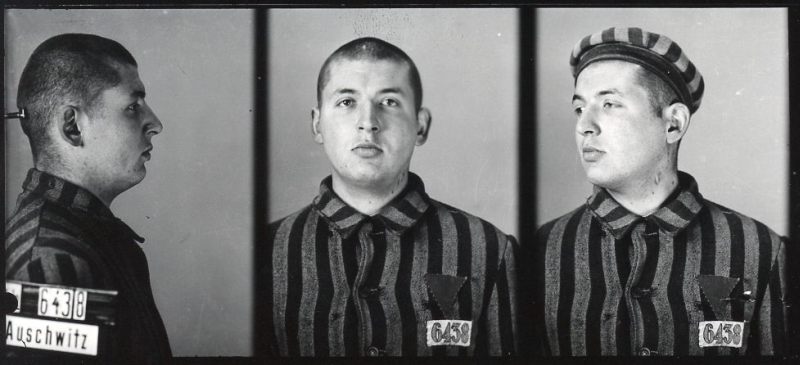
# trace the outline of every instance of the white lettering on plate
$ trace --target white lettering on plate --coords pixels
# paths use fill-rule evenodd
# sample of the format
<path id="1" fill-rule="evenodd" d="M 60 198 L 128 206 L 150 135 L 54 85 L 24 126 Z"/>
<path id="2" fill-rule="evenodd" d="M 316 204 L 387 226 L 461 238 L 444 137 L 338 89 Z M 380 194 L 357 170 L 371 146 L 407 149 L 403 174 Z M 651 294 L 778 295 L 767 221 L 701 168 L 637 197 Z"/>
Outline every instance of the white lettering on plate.
<path id="1" fill-rule="evenodd" d="M 14 315 L 6 315 L 6 345 L 11 346 L 54 351 L 96 356 L 99 339 L 99 327 L 95 325 L 22 317 Z"/>

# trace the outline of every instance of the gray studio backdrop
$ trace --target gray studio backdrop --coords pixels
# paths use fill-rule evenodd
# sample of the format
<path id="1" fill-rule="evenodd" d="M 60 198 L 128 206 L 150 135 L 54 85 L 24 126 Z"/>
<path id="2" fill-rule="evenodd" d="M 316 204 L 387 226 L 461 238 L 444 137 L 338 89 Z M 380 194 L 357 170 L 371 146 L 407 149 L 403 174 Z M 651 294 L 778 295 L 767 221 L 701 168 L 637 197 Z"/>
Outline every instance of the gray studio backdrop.
<path id="1" fill-rule="evenodd" d="M 423 105 L 432 110 L 433 122 L 427 144 L 417 148 L 412 159 L 411 170 L 421 176 L 428 192 L 433 198 L 487 219 L 509 234 L 517 234 L 517 135 L 518 17 L 516 9 L 286 9 L 270 11 L 269 22 L 270 81 L 269 114 L 271 120 L 269 142 L 270 216 L 274 221 L 309 204 L 318 191 L 319 182 L 331 172 L 322 147 L 313 142 L 310 125 L 311 110 L 316 104 L 316 81 L 319 70 L 326 57 L 342 44 L 359 37 L 376 36 L 399 46 L 413 59 L 420 71 L 424 92 Z"/>
<path id="2" fill-rule="evenodd" d="M 164 320 L 175 355 L 251 355 L 252 259 L 252 192 L 253 14 L 252 10 L 6 10 L 4 34 L 5 56 L 5 108 L 16 111 L 17 87 L 21 71 L 34 48 L 51 36 L 67 32 L 92 33 L 111 38 L 123 44 L 138 61 L 140 76 L 147 90 L 147 101 L 164 125 L 163 133 L 153 138 L 154 149 L 145 180 L 116 199 L 111 206 L 114 213 L 147 239 L 143 247 L 148 259 L 155 299 Z M 28 143 L 17 120 L 6 122 L 6 216 L 10 213 L 32 160 Z"/>
<path id="3" fill-rule="evenodd" d="M 568 63 L 573 45 L 586 35 L 614 26 L 637 26 L 669 37 L 678 43 L 704 76 L 705 91 L 701 107 L 694 116 L 681 147 L 678 167 L 697 178 L 701 194 L 707 198 L 764 222 L 779 234 L 788 235 L 788 60 L 787 13 L 785 9 L 718 9 L 541 9 L 537 11 L 536 41 L 538 161 L 538 199 L 537 216 L 540 224 L 566 213 L 583 203 L 591 191 L 580 164 L 574 140 L 575 119 L 571 106 L 573 82 Z"/>

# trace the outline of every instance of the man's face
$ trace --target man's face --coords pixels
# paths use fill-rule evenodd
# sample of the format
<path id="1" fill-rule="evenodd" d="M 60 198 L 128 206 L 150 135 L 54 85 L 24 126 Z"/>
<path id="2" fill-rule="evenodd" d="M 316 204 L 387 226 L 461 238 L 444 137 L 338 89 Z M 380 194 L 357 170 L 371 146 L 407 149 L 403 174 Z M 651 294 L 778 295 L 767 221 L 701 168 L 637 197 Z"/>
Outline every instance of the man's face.
<path id="1" fill-rule="evenodd" d="M 157 117 L 145 102 L 145 89 L 136 67 L 128 65 L 117 65 L 122 82 L 101 92 L 89 117 L 88 127 L 82 133 L 87 151 L 88 171 L 95 183 L 108 191 L 120 193 L 141 182 L 146 174 L 145 162 L 149 160 L 152 147 L 151 138 L 162 131 L 163 126 Z"/>
<path id="2" fill-rule="evenodd" d="M 637 82 L 637 72 L 640 66 L 631 63 L 619 61 L 599 61 L 588 66 L 578 75 L 573 100 L 573 107 L 577 116 L 576 131 L 576 141 L 579 155 L 588 179 L 591 183 L 609 189 L 616 190 L 628 188 L 637 183 L 648 181 L 668 160 L 665 123 L 651 109 L 647 91 Z"/>
<path id="3" fill-rule="evenodd" d="M 409 81 L 409 68 L 407 64 L 381 60 L 353 60 L 341 59 L 331 64 L 329 71 L 330 77 L 322 92 L 319 109 L 312 112 L 312 125 L 315 141 L 322 144 L 333 168 L 334 179 L 349 186 L 365 188 L 379 187 L 394 183 L 407 172 L 415 145 L 424 143 L 428 126 L 427 111 L 421 109 L 419 113 L 415 110 L 413 91 Z"/>

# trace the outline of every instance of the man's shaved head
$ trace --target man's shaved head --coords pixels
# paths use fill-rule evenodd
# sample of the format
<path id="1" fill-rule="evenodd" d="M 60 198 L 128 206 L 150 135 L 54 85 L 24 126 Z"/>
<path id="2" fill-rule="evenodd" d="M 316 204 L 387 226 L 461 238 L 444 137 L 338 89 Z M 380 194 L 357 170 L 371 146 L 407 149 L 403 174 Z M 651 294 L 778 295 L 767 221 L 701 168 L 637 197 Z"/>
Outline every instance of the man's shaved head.
<path id="1" fill-rule="evenodd" d="M 17 100 L 18 107 L 27 109 L 28 117 L 21 121 L 22 130 L 28 136 L 35 161 L 41 158 L 51 158 L 49 148 L 52 142 L 48 140 L 46 130 L 53 113 L 58 107 L 67 103 L 85 109 L 87 113 L 91 113 L 96 99 L 103 90 L 116 86 L 122 80 L 116 66 L 121 65 L 137 66 L 135 59 L 122 45 L 113 40 L 90 34 L 61 34 L 48 39 L 36 48 L 29 59 L 21 75 Z"/>
<path id="2" fill-rule="evenodd" d="M 349 42 L 339 48 L 330 55 L 323 64 L 318 77 L 317 88 L 317 98 L 319 107 L 322 99 L 322 92 L 330 78 L 330 68 L 333 63 L 342 60 L 355 60 L 390 61 L 408 65 L 409 69 L 409 80 L 414 93 L 415 109 L 419 110 L 422 103 L 422 87 L 419 73 L 414 63 L 408 55 L 397 47 L 387 42 L 377 38 L 369 37 L 364 37 Z"/>
<path id="3" fill-rule="evenodd" d="M 655 115 L 660 116 L 662 110 L 675 102 L 679 102 L 679 98 L 676 92 L 661 78 L 649 71 L 641 67 L 637 72 L 637 82 L 649 93 L 650 99 L 650 106 L 652 111 Z"/>

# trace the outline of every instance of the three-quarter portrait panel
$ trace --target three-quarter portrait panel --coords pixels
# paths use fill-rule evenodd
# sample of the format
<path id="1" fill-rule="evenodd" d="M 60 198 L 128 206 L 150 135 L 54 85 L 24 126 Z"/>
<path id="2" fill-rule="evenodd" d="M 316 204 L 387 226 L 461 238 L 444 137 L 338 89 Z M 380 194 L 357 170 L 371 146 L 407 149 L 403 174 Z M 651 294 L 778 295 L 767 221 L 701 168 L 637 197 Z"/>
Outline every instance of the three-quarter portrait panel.
<path id="1" fill-rule="evenodd" d="M 536 268 L 530 276 L 537 316 L 534 324 L 541 327 L 543 354 L 552 356 L 781 355 L 788 352 L 786 255 L 788 226 L 788 74 L 786 9 L 542 9 L 537 12 L 537 88 L 538 234 L 530 256 Z M 573 26 L 561 27 L 568 20 Z"/>
<path id="2" fill-rule="evenodd" d="M 791 356 L 794 313 L 796 218 L 789 214 L 798 197 L 791 189 L 790 61 L 797 12 L 787 8 L 369 8 L 254 8 L 160 9 L 4 9 L 4 298 L 4 362 L 64 362 L 159 364 L 192 361 L 194 357 L 317 358 L 340 357 L 505 357 L 544 362 L 579 357 Z"/>

